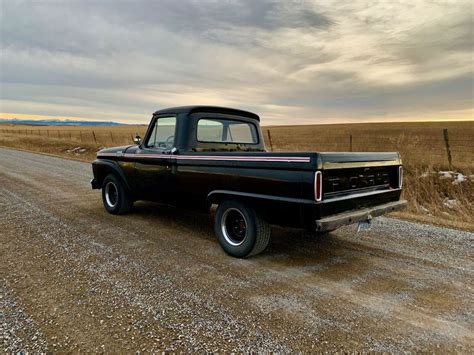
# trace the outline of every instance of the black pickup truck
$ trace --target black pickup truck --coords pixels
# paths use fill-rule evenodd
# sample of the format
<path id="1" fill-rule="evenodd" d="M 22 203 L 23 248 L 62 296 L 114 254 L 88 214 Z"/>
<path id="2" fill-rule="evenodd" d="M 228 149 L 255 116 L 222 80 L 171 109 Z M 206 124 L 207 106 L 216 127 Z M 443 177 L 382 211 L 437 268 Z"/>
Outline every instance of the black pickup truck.
<path id="1" fill-rule="evenodd" d="M 143 141 L 137 135 L 134 145 L 104 149 L 98 152 L 97 159 L 92 164 L 94 177 L 91 183 L 93 189 L 101 189 L 104 206 L 109 213 L 120 214 L 128 212 L 136 200 L 145 200 L 209 212 L 212 205 L 218 205 L 215 217 L 215 232 L 223 249 L 233 257 L 246 257 L 260 253 L 268 246 L 270 235 L 270 224 L 303 228 L 317 232 L 327 232 L 348 224 L 366 222 L 377 216 L 404 208 L 407 202 L 400 199 L 402 184 L 402 168 L 400 156 L 397 152 L 372 153 L 266 152 L 259 124 L 259 116 L 253 113 L 235 109 L 207 106 L 187 106 L 161 110 L 154 113 Z"/>

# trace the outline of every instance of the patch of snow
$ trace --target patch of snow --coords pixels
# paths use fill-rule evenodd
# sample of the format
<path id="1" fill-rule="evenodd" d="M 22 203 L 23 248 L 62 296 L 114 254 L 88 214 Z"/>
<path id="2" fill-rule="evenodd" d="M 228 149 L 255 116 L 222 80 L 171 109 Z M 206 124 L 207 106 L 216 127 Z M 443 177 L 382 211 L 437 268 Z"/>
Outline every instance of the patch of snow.
<path id="1" fill-rule="evenodd" d="M 76 155 L 82 153 L 86 152 L 88 150 L 82 147 L 78 146 L 79 147 L 72 148 L 67 150 L 68 153 L 75 153 Z"/>
<path id="2" fill-rule="evenodd" d="M 454 174 L 455 174 L 454 172 L 450 171 L 439 171 L 438 174 L 439 174 L 439 178 L 442 179 L 452 179 Z"/>
<path id="3" fill-rule="evenodd" d="M 466 181 L 466 179 L 464 175 L 460 173 L 457 173 L 455 180 L 451 183 L 454 185 L 456 185 L 461 183 L 465 181 Z"/>
<path id="4" fill-rule="evenodd" d="M 71 149 L 69 149 L 66 151 L 69 153 L 74 153 L 78 152 L 83 149 L 83 148 L 79 146 Z"/>
<path id="5" fill-rule="evenodd" d="M 453 185 L 457 185 L 463 182 L 467 181 L 467 177 L 461 173 L 452 171 L 440 171 L 438 172 L 439 178 L 440 180 L 453 179 L 452 183 Z M 474 175 L 470 175 L 469 178 L 472 181 L 474 181 Z"/>
<path id="6" fill-rule="evenodd" d="M 430 210 L 427 208 L 421 205 L 420 208 L 424 213 L 429 214 L 430 214 Z"/>
<path id="7" fill-rule="evenodd" d="M 450 209 L 454 209 L 458 208 L 459 205 L 457 200 L 455 199 L 450 199 L 446 198 L 442 204 Z"/>

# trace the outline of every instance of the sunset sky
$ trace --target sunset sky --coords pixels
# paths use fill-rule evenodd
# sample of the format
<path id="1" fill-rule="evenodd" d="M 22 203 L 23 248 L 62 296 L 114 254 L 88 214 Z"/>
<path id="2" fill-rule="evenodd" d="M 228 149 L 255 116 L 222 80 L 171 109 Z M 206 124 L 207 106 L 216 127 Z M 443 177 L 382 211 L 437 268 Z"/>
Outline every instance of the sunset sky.
<path id="1" fill-rule="evenodd" d="M 262 117 L 263 124 L 316 124 L 321 123 L 412 120 L 473 120 L 473 54 L 474 38 L 472 1 L 411 0 L 403 1 L 269 1 L 265 0 L 215 1 L 168 0 L 144 1 L 18 1 L 0 0 L 1 8 L 0 117 L 41 117 L 48 116 L 110 120 L 132 123 L 146 123 L 155 110 L 171 106 L 202 104 L 229 106 L 254 111 Z"/>

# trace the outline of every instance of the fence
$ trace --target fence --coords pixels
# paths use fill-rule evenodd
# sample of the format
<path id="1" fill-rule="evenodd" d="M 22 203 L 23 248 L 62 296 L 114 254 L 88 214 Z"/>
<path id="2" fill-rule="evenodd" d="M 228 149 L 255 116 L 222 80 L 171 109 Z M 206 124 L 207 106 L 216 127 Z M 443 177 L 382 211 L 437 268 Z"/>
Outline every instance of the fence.
<path id="1" fill-rule="evenodd" d="M 474 140 L 456 131 L 454 136 L 448 129 L 441 129 L 421 135 L 414 133 L 387 132 L 383 133 L 366 132 L 342 132 L 337 134 L 311 131 L 298 133 L 279 128 L 264 129 L 265 140 L 268 149 L 274 151 L 329 151 L 364 152 L 387 151 L 399 151 L 406 166 L 425 166 L 448 169 L 461 169 L 474 171 Z"/>
<path id="2" fill-rule="evenodd" d="M 263 127 L 264 137 L 267 149 L 274 151 L 351 151 L 355 152 L 366 151 L 399 151 L 405 164 L 415 166 L 423 165 L 441 167 L 449 169 L 458 168 L 474 171 L 474 141 L 470 135 L 458 130 L 438 129 L 429 131 L 425 130 L 416 132 L 406 131 L 402 132 L 355 130 L 355 132 L 338 130 L 331 128 L 324 129 L 316 126 L 308 128 L 295 126 L 290 128 L 276 127 Z M 0 128 L 1 137 L 28 137 L 32 139 L 38 139 L 42 142 L 44 138 L 80 145 L 106 146 L 131 144 L 136 133 L 143 136 L 145 128 L 141 128 L 141 131 L 100 129 L 91 130 L 83 129 L 51 129 L 44 127 L 37 129 Z"/>
<path id="3" fill-rule="evenodd" d="M 66 140 L 73 143 L 93 144 L 97 146 L 103 146 L 125 144 L 131 144 L 136 134 L 143 135 L 143 132 L 126 132 L 103 130 L 87 130 L 47 129 L 0 129 L 0 133 L 4 136 L 10 135 L 23 136 L 34 138 L 43 138 L 61 140 Z"/>

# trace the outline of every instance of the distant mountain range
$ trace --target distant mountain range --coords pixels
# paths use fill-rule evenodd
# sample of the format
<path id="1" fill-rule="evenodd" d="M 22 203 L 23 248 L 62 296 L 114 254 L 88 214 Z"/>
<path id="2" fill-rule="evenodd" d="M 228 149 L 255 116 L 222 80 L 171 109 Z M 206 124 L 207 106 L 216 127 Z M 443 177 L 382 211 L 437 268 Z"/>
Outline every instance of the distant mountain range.
<path id="1" fill-rule="evenodd" d="M 116 126 L 125 125 L 125 124 L 109 121 L 91 121 L 69 120 L 61 120 L 57 119 L 51 120 L 40 120 L 18 119 L 0 119 L 0 123 L 20 124 L 35 125 L 51 125 L 55 126 L 58 125 L 70 125 L 93 126 Z"/>

